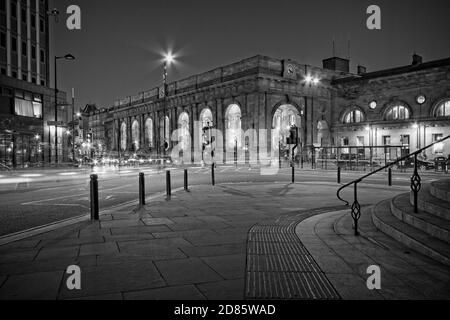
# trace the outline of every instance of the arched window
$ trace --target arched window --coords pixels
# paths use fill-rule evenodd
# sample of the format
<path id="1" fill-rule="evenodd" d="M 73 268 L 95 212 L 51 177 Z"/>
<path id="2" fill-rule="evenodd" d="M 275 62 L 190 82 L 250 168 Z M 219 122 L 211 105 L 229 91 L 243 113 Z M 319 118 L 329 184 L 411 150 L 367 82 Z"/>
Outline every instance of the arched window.
<path id="1" fill-rule="evenodd" d="M 140 149 L 140 129 L 139 122 L 136 120 L 135 120 L 132 125 L 132 140 L 133 150 L 136 151 Z"/>
<path id="2" fill-rule="evenodd" d="M 359 123 L 363 122 L 364 120 L 364 116 L 362 112 L 363 111 L 358 110 L 357 108 L 346 113 L 343 120 L 344 124 Z"/>
<path id="3" fill-rule="evenodd" d="M 149 148 L 152 148 L 153 146 L 153 120 L 150 118 L 148 118 L 145 123 L 145 131 L 146 143 Z"/>
<path id="4" fill-rule="evenodd" d="M 408 108 L 406 106 L 402 105 L 396 105 L 391 107 L 387 110 L 385 119 L 389 121 L 390 120 L 406 120 L 410 119 L 410 112 Z"/>
<path id="5" fill-rule="evenodd" d="M 284 104 L 277 108 L 276 112 L 274 114 L 272 122 L 273 129 L 272 142 L 272 150 L 278 150 L 280 141 L 284 145 L 288 136 L 290 132 L 290 127 L 295 124 L 297 127 L 301 127 L 301 118 L 299 113 L 297 109 L 293 105 L 289 104 Z"/>
<path id="6" fill-rule="evenodd" d="M 180 114 L 178 121 L 178 140 L 180 144 L 180 148 L 183 150 L 187 150 L 187 146 L 188 147 L 190 142 L 189 139 L 190 135 L 189 132 L 189 115 L 185 112 L 184 112 Z"/>
<path id="7" fill-rule="evenodd" d="M 450 100 L 445 100 L 439 104 L 435 110 L 435 112 L 434 116 L 437 117 L 450 117 Z"/>
<path id="8" fill-rule="evenodd" d="M 228 148 L 232 148 L 235 147 L 237 141 L 237 146 L 240 147 L 242 146 L 241 135 L 241 111 L 240 107 L 236 104 L 231 104 L 228 108 L 225 115 L 226 127 L 226 133 Z"/>
<path id="9" fill-rule="evenodd" d="M 203 109 L 200 115 L 200 119 L 199 120 L 202 125 L 202 127 L 210 126 L 213 125 L 213 116 L 211 110 L 208 108 L 204 108 L 206 109 Z"/>
<path id="10" fill-rule="evenodd" d="M 120 130 L 120 142 L 121 150 L 124 151 L 126 150 L 127 146 L 127 127 L 125 122 L 124 121 L 121 125 Z"/>

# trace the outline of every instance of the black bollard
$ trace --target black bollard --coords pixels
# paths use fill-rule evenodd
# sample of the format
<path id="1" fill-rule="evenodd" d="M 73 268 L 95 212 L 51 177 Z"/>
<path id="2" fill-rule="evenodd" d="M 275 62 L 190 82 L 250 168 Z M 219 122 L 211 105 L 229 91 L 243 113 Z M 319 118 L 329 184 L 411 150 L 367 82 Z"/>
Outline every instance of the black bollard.
<path id="1" fill-rule="evenodd" d="M 184 189 L 185 191 L 189 191 L 188 184 L 188 171 L 186 168 L 184 171 Z"/>
<path id="2" fill-rule="evenodd" d="M 211 168 L 211 175 L 212 181 L 212 185 L 215 186 L 215 172 L 214 163 Z"/>
<path id="3" fill-rule="evenodd" d="M 295 183 L 295 167 L 293 163 L 292 168 L 292 183 Z"/>
<path id="4" fill-rule="evenodd" d="M 98 189 L 98 176 L 94 174 L 93 173 L 90 177 L 90 198 L 91 216 L 91 220 L 96 221 L 100 220 L 99 219 L 99 210 Z"/>
<path id="5" fill-rule="evenodd" d="M 166 190 L 167 200 L 170 200 L 171 198 L 171 176 L 170 171 L 166 171 Z"/>
<path id="6" fill-rule="evenodd" d="M 341 182 L 341 169 L 342 168 L 338 167 L 337 172 L 337 183 L 340 184 Z"/>
<path id="7" fill-rule="evenodd" d="M 139 203 L 141 206 L 145 205 L 145 180 L 144 173 L 140 172 L 142 173 L 139 173 Z"/>
<path id="8" fill-rule="evenodd" d="M 392 168 L 389 168 L 388 171 L 388 185 L 391 186 L 392 186 Z"/>

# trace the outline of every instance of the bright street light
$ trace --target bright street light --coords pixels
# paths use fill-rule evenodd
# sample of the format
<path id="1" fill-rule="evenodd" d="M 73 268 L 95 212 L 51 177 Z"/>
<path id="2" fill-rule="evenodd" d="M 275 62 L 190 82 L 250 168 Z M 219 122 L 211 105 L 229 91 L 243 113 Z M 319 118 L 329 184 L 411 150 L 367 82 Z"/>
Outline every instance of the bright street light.
<path id="1" fill-rule="evenodd" d="M 166 53 L 164 56 L 164 61 L 168 64 L 170 64 L 174 62 L 175 58 L 172 53 L 168 52 L 170 53 Z"/>

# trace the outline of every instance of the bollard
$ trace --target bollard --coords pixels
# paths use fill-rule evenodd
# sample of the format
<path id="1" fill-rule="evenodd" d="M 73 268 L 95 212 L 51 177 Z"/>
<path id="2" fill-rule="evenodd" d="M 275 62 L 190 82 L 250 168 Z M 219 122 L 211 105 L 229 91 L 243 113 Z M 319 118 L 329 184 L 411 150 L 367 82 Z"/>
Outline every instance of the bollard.
<path id="1" fill-rule="evenodd" d="M 189 191 L 188 186 L 188 171 L 186 168 L 184 171 L 184 189 L 185 191 Z"/>
<path id="2" fill-rule="evenodd" d="M 341 182 L 341 167 L 338 167 L 337 172 L 337 183 L 340 184 Z"/>
<path id="3" fill-rule="evenodd" d="M 294 185 L 295 181 L 295 167 L 296 166 L 292 165 L 292 182 Z"/>
<path id="4" fill-rule="evenodd" d="M 144 173 L 140 172 L 142 173 L 139 173 L 139 203 L 141 206 L 145 205 L 145 180 Z"/>
<path id="5" fill-rule="evenodd" d="M 99 219 L 99 210 L 98 189 L 98 176 L 94 174 L 93 173 L 90 177 L 90 198 L 91 216 L 91 220 L 94 221 L 98 221 Z"/>
<path id="6" fill-rule="evenodd" d="M 392 186 L 392 168 L 389 168 L 388 171 L 388 185 L 391 186 Z"/>
<path id="7" fill-rule="evenodd" d="M 171 198 L 171 176 L 170 171 L 166 171 L 166 190 L 167 200 L 170 200 Z"/>
<path id="8" fill-rule="evenodd" d="M 214 163 L 211 168 L 212 172 L 211 170 L 212 177 L 211 175 L 212 181 L 212 186 L 215 186 L 215 174 Z"/>

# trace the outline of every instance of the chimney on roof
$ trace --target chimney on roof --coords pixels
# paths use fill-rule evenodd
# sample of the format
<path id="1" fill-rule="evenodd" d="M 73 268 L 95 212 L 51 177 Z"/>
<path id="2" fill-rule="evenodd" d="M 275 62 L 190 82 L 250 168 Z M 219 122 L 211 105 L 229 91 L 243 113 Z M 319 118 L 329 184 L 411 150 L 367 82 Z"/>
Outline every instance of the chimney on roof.
<path id="1" fill-rule="evenodd" d="M 335 71 L 339 71 L 347 73 L 349 73 L 349 67 L 350 61 L 347 59 L 345 59 L 337 57 L 334 57 L 323 60 L 323 68 L 326 69 Z"/>
<path id="2" fill-rule="evenodd" d="M 358 75 L 363 75 L 367 73 L 367 68 L 364 66 L 358 65 L 357 70 Z"/>
<path id="3" fill-rule="evenodd" d="M 413 55 L 413 60 L 412 65 L 417 65 L 422 64 L 423 60 L 422 56 L 418 55 L 415 52 Z"/>

